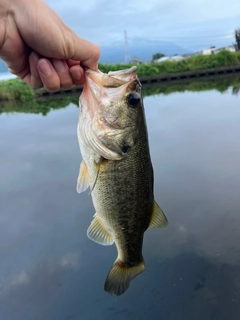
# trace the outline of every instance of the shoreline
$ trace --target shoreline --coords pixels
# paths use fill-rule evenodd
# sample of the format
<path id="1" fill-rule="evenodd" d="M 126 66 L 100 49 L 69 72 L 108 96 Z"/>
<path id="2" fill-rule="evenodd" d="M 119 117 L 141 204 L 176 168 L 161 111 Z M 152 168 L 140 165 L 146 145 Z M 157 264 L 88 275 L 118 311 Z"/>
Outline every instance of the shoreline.
<path id="1" fill-rule="evenodd" d="M 200 77 L 192 79 L 191 78 L 187 79 L 178 80 L 155 83 L 147 83 L 143 84 L 142 89 L 143 98 L 154 95 L 167 95 L 178 92 L 178 93 L 182 93 L 186 91 L 193 92 L 216 90 L 223 93 L 230 88 L 233 95 L 237 95 L 240 94 L 240 73 L 235 73 L 235 77 L 233 74 L 225 74 L 216 76 Z M 76 105 L 78 108 L 80 92 L 76 90 L 75 92 L 70 94 L 63 91 L 53 95 L 44 95 L 37 97 L 36 96 L 27 98 L 23 101 L 19 100 L 5 100 L 0 103 L 0 115 L 3 113 L 26 113 L 47 115 L 50 111 L 67 107 L 70 103 Z"/>
<path id="2" fill-rule="evenodd" d="M 233 76 L 240 72 L 240 51 L 233 53 L 224 50 L 218 53 L 205 56 L 201 55 L 193 56 L 177 62 L 172 61 L 160 62 L 159 63 L 153 62 L 146 64 L 137 64 L 137 70 L 138 76 L 142 84 L 169 84 L 175 82 L 179 82 L 187 80 L 202 79 L 206 79 L 210 77 L 215 77 L 217 78 L 221 76 L 226 77 L 229 75 Z M 42 96 L 55 97 L 64 94 L 73 94 L 77 92 L 81 92 L 82 87 L 73 87 L 67 90 L 60 90 L 57 92 L 48 92 L 44 89 L 34 89 L 17 78 L 6 81 L 0 81 L 0 102 L 12 100 L 25 101 L 31 99 L 35 100 Z M 99 69 L 104 73 L 130 68 L 134 64 L 117 64 L 113 65 L 101 64 L 99 62 Z"/>
<path id="3" fill-rule="evenodd" d="M 216 79 L 231 77 L 235 75 L 240 76 L 240 65 L 236 66 L 215 68 L 202 70 L 198 70 L 185 72 L 171 73 L 160 74 L 152 76 L 139 77 L 140 81 L 144 87 L 147 85 L 154 86 L 154 84 L 164 85 L 171 84 L 179 84 L 189 82 L 189 80 L 196 81 Z M 36 99 L 43 97 L 48 98 L 58 98 L 66 96 L 69 94 L 79 94 L 82 90 L 84 86 L 76 86 L 68 90 L 62 89 L 56 92 L 49 92 L 42 88 L 40 89 L 34 89 Z"/>

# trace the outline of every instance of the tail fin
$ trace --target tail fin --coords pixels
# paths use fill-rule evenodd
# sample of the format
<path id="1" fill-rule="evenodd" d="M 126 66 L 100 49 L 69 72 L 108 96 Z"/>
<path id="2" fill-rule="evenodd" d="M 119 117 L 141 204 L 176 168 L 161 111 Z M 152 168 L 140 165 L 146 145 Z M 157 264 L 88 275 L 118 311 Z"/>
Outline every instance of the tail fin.
<path id="1" fill-rule="evenodd" d="M 124 293 L 129 287 L 130 283 L 131 280 L 144 271 L 145 267 L 143 259 L 138 265 L 132 266 L 130 267 L 125 265 L 118 260 L 117 259 L 109 272 L 105 282 L 104 289 L 107 292 L 113 295 L 120 295 Z"/>

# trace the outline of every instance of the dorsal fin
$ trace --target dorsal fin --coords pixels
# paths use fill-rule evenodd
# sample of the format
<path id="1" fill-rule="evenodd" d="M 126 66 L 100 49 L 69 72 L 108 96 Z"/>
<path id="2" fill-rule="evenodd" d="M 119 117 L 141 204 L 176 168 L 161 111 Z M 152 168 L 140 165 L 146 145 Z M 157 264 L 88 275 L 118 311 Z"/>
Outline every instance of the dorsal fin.
<path id="1" fill-rule="evenodd" d="M 86 164 L 83 160 L 80 165 L 79 174 L 77 181 L 77 187 L 76 189 L 78 193 L 84 192 L 89 186 L 89 180 L 88 169 Z"/>
<path id="2" fill-rule="evenodd" d="M 115 242 L 114 241 L 111 235 L 105 228 L 100 218 L 95 214 L 94 218 L 91 223 L 87 231 L 87 236 L 93 241 L 98 243 L 102 245 L 111 245 Z"/>
<path id="3" fill-rule="evenodd" d="M 164 228 L 168 225 L 168 221 L 165 215 L 162 210 L 154 200 L 152 215 L 150 223 L 148 228 Z"/>

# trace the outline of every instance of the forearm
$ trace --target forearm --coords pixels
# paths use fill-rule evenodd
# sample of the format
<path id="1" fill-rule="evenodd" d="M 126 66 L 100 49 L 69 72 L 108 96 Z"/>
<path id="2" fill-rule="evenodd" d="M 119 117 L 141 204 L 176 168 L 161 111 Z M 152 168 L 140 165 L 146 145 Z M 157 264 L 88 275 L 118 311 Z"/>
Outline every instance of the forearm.
<path id="1" fill-rule="evenodd" d="M 0 54 L 1 52 L 1 48 L 3 47 L 5 36 L 6 36 L 7 20 L 10 16 L 14 16 L 13 15 L 12 1 L 4 0 L 0 0 Z M 0 56 L 1 58 L 1 54 Z"/>

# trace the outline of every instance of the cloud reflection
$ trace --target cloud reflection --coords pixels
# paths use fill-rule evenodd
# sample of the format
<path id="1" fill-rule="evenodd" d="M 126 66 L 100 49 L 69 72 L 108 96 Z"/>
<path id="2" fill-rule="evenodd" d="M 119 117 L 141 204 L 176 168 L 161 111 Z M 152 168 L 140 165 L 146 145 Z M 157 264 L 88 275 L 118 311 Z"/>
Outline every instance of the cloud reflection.
<path id="1" fill-rule="evenodd" d="M 12 279 L 11 284 L 15 286 L 16 285 L 20 285 L 28 283 L 30 280 L 28 275 L 25 270 L 21 270 L 23 271 L 19 271 L 21 272 L 17 274 L 12 277 Z"/>
<path id="2" fill-rule="evenodd" d="M 71 252 L 64 256 L 60 261 L 60 265 L 64 267 L 65 268 L 69 268 L 78 269 L 80 266 L 80 254 L 78 253 Z"/>
<path id="3" fill-rule="evenodd" d="M 57 284 L 61 282 L 62 277 L 66 273 L 73 271 L 77 271 L 80 267 L 80 252 L 70 252 L 59 258 L 54 258 L 41 261 L 40 263 L 32 268 L 20 270 L 20 271 L 13 274 L 4 281 L 0 283 L 0 294 L 2 290 L 4 295 L 11 295 L 20 290 L 24 290 L 28 291 L 33 285 L 36 291 L 45 284 L 47 288 L 48 287 L 58 279 Z M 61 274 L 61 276 L 57 276 Z"/>

